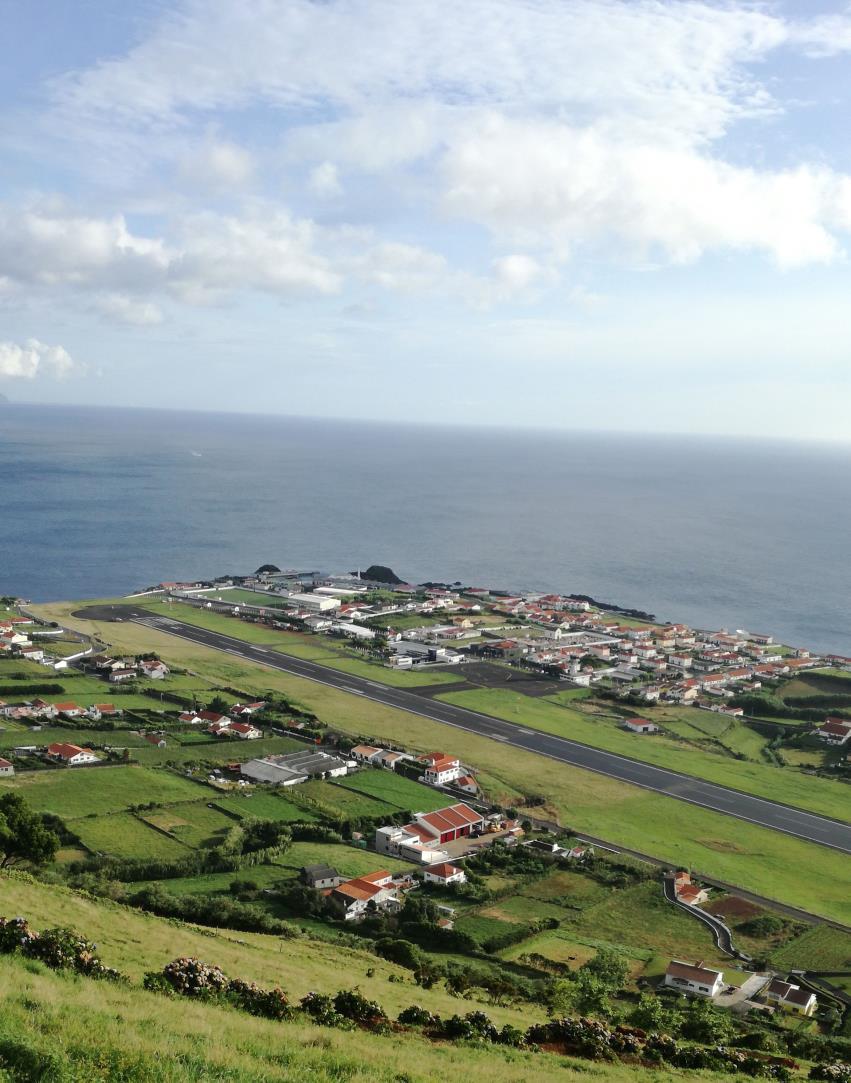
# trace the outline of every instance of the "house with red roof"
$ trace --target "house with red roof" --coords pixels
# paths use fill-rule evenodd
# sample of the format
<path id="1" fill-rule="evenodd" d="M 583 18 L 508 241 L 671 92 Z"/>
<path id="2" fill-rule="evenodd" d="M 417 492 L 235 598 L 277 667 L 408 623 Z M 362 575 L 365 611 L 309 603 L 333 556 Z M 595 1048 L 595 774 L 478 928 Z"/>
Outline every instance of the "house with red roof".
<path id="1" fill-rule="evenodd" d="M 635 717 L 625 720 L 625 728 L 629 729 L 631 732 L 643 734 L 656 732 L 658 727 L 650 721 L 642 718 Z"/>
<path id="2" fill-rule="evenodd" d="M 9 761 L 3 758 L 0 758 L 0 777 L 13 777 L 15 773 L 14 765 Z"/>
<path id="3" fill-rule="evenodd" d="M 70 767 L 91 764 L 100 762 L 98 756 L 90 749 L 67 743 L 55 743 L 48 746 L 46 752 L 48 757 L 56 762 L 60 762 Z"/>
<path id="4" fill-rule="evenodd" d="M 395 908 L 398 904 L 398 897 L 391 873 L 386 870 L 379 870 L 341 883 L 328 891 L 327 897 L 331 905 L 340 912 L 345 920 L 360 920 L 371 910 Z"/>
<path id="5" fill-rule="evenodd" d="M 815 735 L 828 744 L 834 746 L 844 745 L 851 737 L 851 720 L 835 717 L 829 717 L 814 730 Z"/>
<path id="6" fill-rule="evenodd" d="M 438 884 L 440 886 L 445 886 L 454 883 L 462 883 L 466 882 L 466 875 L 463 869 L 453 864 L 444 862 L 426 867 L 423 872 L 425 882 Z"/>
<path id="7" fill-rule="evenodd" d="M 431 753 L 421 759 L 427 764 L 423 777 L 425 782 L 431 785 L 445 785 L 461 777 L 465 772 L 460 763 L 459 759 L 443 753 Z"/>

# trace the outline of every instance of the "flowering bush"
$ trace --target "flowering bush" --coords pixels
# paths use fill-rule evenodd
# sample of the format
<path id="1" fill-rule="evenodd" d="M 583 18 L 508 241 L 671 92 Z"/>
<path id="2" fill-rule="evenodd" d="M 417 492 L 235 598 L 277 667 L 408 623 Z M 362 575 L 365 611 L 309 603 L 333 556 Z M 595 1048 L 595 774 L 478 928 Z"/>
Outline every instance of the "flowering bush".
<path id="1" fill-rule="evenodd" d="M 181 957 L 167 964 L 163 969 L 161 977 L 170 988 L 179 995 L 194 997 L 208 997 L 220 995 L 227 987 L 229 981 L 219 967 L 204 962 L 194 957 Z M 148 988 L 156 988 L 155 979 L 159 976 L 153 973 L 151 982 L 146 984 Z"/>
<path id="2" fill-rule="evenodd" d="M 813 1067 L 808 1075 L 810 1079 L 815 1080 L 828 1081 L 828 1083 L 851 1083 L 851 1064 L 838 1062 L 827 1064 L 818 1064 Z"/>
<path id="3" fill-rule="evenodd" d="M 0 953 L 7 954 L 13 953 L 18 950 L 24 950 L 26 944 L 38 935 L 29 925 L 25 918 L 19 917 L 7 919 L 0 916 Z"/>
<path id="4" fill-rule="evenodd" d="M 277 1020 L 287 1018 L 291 1013 L 287 996 L 281 988 L 265 989 L 252 982 L 248 983 L 239 979 L 232 979 L 227 986 L 227 997 L 239 1008 L 251 1014 Z"/>
<path id="5" fill-rule="evenodd" d="M 18 951 L 27 957 L 35 959 L 54 970 L 68 969 L 90 977 L 118 981 L 122 976 L 117 970 L 105 966 L 95 954 L 96 946 L 72 930 L 65 928 L 56 928 L 45 930 L 40 934 L 31 928 L 25 919 L 19 917 L 11 919 L 0 918 L 0 952 L 9 954 Z"/>

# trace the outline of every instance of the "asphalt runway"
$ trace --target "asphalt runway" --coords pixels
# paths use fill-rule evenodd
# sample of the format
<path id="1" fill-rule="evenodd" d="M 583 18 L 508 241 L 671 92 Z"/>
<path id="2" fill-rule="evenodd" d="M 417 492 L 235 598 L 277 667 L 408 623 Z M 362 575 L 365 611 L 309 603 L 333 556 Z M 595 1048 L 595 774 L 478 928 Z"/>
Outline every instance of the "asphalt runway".
<path id="1" fill-rule="evenodd" d="M 418 696 L 415 692 L 392 688 L 364 678 L 357 677 L 196 626 L 130 606 L 93 606 L 79 610 L 73 615 L 96 620 L 128 620 L 266 666 L 494 740 L 532 752 L 795 837 L 851 854 L 851 825 L 812 813 L 639 761 L 453 705 Z"/>

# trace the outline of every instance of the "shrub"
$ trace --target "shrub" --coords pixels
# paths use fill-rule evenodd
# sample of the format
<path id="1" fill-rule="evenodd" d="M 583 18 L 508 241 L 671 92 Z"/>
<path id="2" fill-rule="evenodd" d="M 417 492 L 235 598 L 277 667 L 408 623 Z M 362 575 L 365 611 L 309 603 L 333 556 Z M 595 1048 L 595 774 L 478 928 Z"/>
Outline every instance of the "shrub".
<path id="1" fill-rule="evenodd" d="M 461 1039 L 471 1041 L 496 1043 L 499 1038 L 499 1032 L 485 1012 L 473 1011 L 462 1017 L 457 1014 L 444 1021 L 441 1028 L 443 1036 L 456 1040 Z"/>
<path id="2" fill-rule="evenodd" d="M 180 957 L 167 964 L 162 970 L 162 977 L 170 988 L 179 995 L 205 998 L 219 995 L 228 987 L 228 980 L 219 967 L 204 962 L 194 957 Z"/>
<path id="3" fill-rule="evenodd" d="M 849 1083 L 851 1080 L 851 1064 L 845 1063 L 837 1062 L 835 1063 L 814 1065 L 809 1074 L 809 1078 L 813 1080 L 818 1080 L 829 1081 L 829 1083 Z"/>
<path id="4" fill-rule="evenodd" d="M 19 917 L 8 919 L 0 917 L 0 954 L 10 954 L 20 950 L 24 950 L 28 942 L 38 935 L 29 925 L 25 918 Z"/>
<path id="5" fill-rule="evenodd" d="M 310 991 L 300 1002 L 300 1008 L 313 1019 L 315 1023 L 319 1025 L 337 1027 L 343 1029 L 352 1029 L 354 1024 L 334 1009 L 333 1001 L 329 996 Z"/>
<path id="6" fill-rule="evenodd" d="M 373 1025 L 387 1021 L 387 1017 L 384 1011 L 377 1002 L 370 1001 L 355 989 L 351 990 L 342 990 L 337 993 L 333 1000 L 334 1009 L 342 1016 L 356 1023 Z"/>
<path id="7" fill-rule="evenodd" d="M 288 999 L 284 991 L 279 988 L 265 989 L 252 982 L 248 983 L 240 979 L 233 979 L 228 984 L 226 989 L 227 997 L 240 1009 L 254 1015 L 277 1020 L 288 1018 L 291 1013 Z"/>
<path id="8" fill-rule="evenodd" d="M 439 1025 L 440 1021 L 439 1017 L 418 1005 L 411 1005 L 400 1013 L 398 1017 L 398 1022 L 404 1025 L 413 1026 L 426 1027 Z"/>

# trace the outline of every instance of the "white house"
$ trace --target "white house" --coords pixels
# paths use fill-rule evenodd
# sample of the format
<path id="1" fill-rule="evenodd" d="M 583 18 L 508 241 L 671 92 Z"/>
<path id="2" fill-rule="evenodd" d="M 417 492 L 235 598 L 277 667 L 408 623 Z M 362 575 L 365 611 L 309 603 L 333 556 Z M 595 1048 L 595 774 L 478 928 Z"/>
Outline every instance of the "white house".
<path id="1" fill-rule="evenodd" d="M 0 777 L 12 777 L 15 773 L 15 769 L 12 763 L 6 759 L 0 758 Z"/>
<path id="2" fill-rule="evenodd" d="M 425 883 L 433 883 L 443 886 L 454 883 L 462 883 L 466 882 L 466 875 L 463 869 L 449 863 L 442 863 L 429 866 L 423 870 Z"/>
<path id="3" fill-rule="evenodd" d="M 631 718 L 626 720 L 625 727 L 631 731 L 637 733 L 652 733 L 657 731 L 658 727 L 648 720 L 640 718 Z"/>
<path id="4" fill-rule="evenodd" d="M 684 993 L 712 998 L 716 997 L 721 991 L 724 985 L 723 972 L 704 967 L 700 964 L 690 964 L 675 960 L 668 964 L 663 985 L 674 988 Z"/>
<path id="5" fill-rule="evenodd" d="M 379 747 L 361 744 L 353 747 L 350 751 L 349 755 L 358 762 L 365 763 L 370 763 L 375 762 L 384 750 Z"/>
<path id="6" fill-rule="evenodd" d="M 816 729 L 814 734 L 828 744 L 835 746 L 844 745 L 851 737 L 851 720 L 834 717 L 830 717 Z"/>
<path id="7" fill-rule="evenodd" d="M 444 785 L 463 776 L 465 772 L 460 763 L 459 759 L 440 753 L 430 753 L 420 759 L 426 764 L 424 779 L 430 785 Z"/>
<path id="8" fill-rule="evenodd" d="M 151 679 L 160 680 L 165 678 L 169 673 L 168 667 L 162 662 L 158 660 L 148 660 L 140 662 L 140 669 L 143 675 Z"/>
<path id="9" fill-rule="evenodd" d="M 47 751 L 48 757 L 70 767 L 98 763 L 100 758 L 90 749 L 82 748 L 73 744 L 61 743 L 55 743 L 48 746 Z"/>

